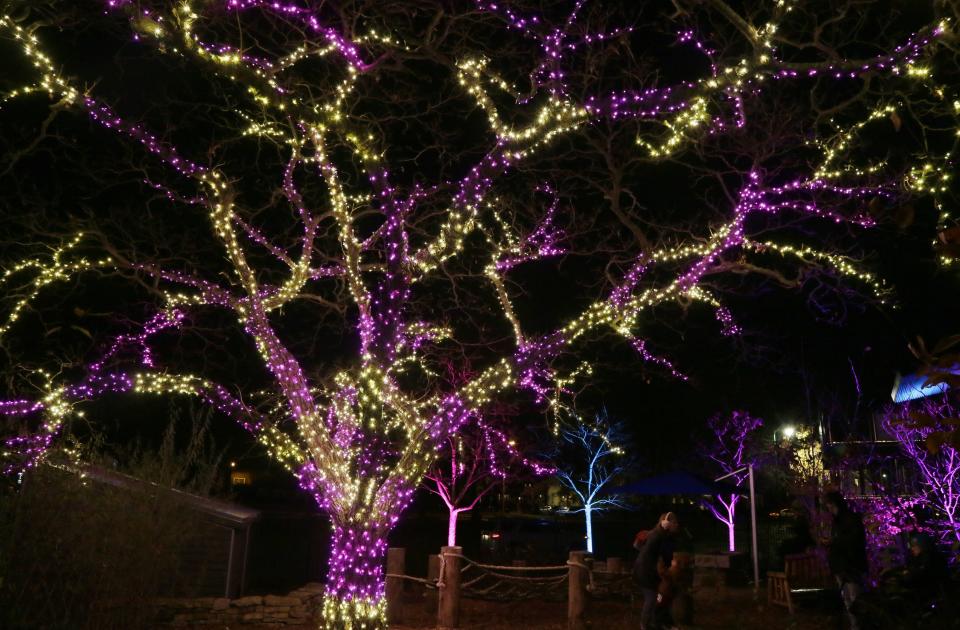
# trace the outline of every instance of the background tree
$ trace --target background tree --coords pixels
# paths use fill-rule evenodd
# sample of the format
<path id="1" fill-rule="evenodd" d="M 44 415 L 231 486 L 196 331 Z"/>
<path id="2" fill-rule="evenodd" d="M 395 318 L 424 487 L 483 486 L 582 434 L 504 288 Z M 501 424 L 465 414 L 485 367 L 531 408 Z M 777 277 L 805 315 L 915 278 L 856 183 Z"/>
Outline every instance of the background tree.
<path id="1" fill-rule="evenodd" d="M 823 450 L 820 436 L 808 426 L 799 426 L 786 447 L 786 482 L 790 493 L 805 512 L 815 538 L 827 537 L 830 516 L 825 510 L 821 510 L 819 500 L 823 493 L 825 485 L 828 481 L 823 460 Z"/>
<path id="2" fill-rule="evenodd" d="M 542 475 L 552 473 L 552 469 L 525 457 L 514 440 L 505 433 L 478 419 L 473 419 L 468 426 L 463 428 L 457 435 L 448 437 L 446 445 L 430 471 L 426 474 L 424 485 L 429 491 L 439 496 L 448 510 L 447 546 L 455 546 L 458 518 L 461 513 L 472 510 L 485 495 L 508 478 L 516 478 L 529 474 Z"/>
<path id="3" fill-rule="evenodd" d="M 219 2 L 106 0 L 106 13 L 76 2 L 4 0 L 0 14 L 0 54 L 24 60 L 0 77 L 4 109 L 0 139 L 5 248 L 3 347 L 6 470 L 31 468 L 90 400 L 117 393 L 195 396 L 246 428 L 331 518 L 332 537 L 323 623 L 330 628 L 384 626 L 383 570 L 387 536 L 449 438 L 496 398 L 525 396 L 540 408 L 560 405 L 558 393 L 588 358 L 622 372 L 624 361 L 603 361 L 612 349 L 634 349 L 639 372 L 680 374 L 650 338 L 681 346 L 676 324 L 686 317 L 699 330 L 704 310 L 725 335 L 740 331 L 722 297 L 736 298 L 776 286 L 800 290 L 821 317 L 841 322 L 849 298 L 882 299 L 880 282 L 856 265 L 865 252 L 859 236 L 910 191 L 926 191 L 947 168 L 955 139 L 951 47 L 940 4 L 906 18 L 883 10 L 865 16 L 856 3 L 764 3 L 738 11 L 725 3 L 538 3 L 350 1 L 338 6 L 240 0 Z M 471 382 L 450 386 L 437 368 L 457 360 L 481 367 Z"/>
<path id="4" fill-rule="evenodd" d="M 926 398 L 914 403 L 887 408 L 882 427 L 898 442 L 901 449 L 916 466 L 925 502 L 936 513 L 937 518 L 933 525 L 941 541 L 957 545 L 960 541 L 960 475 L 960 452 L 947 442 L 937 448 L 928 448 L 927 439 L 932 431 L 943 430 L 943 426 L 932 425 L 928 422 L 918 423 L 913 417 L 918 416 L 928 419 L 951 419 L 957 417 L 957 411 L 946 398 Z"/>
<path id="5" fill-rule="evenodd" d="M 604 412 L 589 421 L 580 421 L 570 426 L 562 426 L 559 431 L 559 450 L 556 459 L 558 463 L 557 479 L 576 496 L 580 505 L 574 512 L 584 514 L 586 549 L 589 553 L 593 553 L 593 516 L 613 508 L 625 508 L 626 504 L 620 496 L 606 493 L 635 462 L 624 450 L 627 437 L 625 423 L 613 421 Z"/>
<path id="6" fill-rule="evenodd" d="M 922 524 L 917 514 L 923 507 L 924 501 L 922 497 L 906 496 L 886 491 L 881 487 L 876 495 L 850 498 L 851 507 L 862 515 L 865 528 L 869 575 L 870 579 L 874 585 L 879 584 L 884 571 L 904 566 L 907 559 L 906 551 L 908 544 L 905 534 L 920 531 L 931 532 L 930 528 Z"/>
<path id="7" fill-rule="evenodd" d="M 740 488 L 748 476 L 748 472 L 740 470 L 749 465 L 757 465 L 762 458 L 759 450 L 757 430 L 764 425 L 762 419 L 750 415 L 747 411 L 737 410 L 727 414 L 717 414 L 708 419 L 708 425 L 713 435 L 713 439 L 706 443 L 703 451 L 714 464 L 716 477 L 733 473 L 726 481 Z M 714 516 L 728 527 L 728 548 L 730 552 L 736 551 L 735 536 L 735 522 L 736 506 L 742 495 L 736 492 L 728 495 L 718 495 L 714 497 L 715 503 L 709 501 L 706 505 Z"/>

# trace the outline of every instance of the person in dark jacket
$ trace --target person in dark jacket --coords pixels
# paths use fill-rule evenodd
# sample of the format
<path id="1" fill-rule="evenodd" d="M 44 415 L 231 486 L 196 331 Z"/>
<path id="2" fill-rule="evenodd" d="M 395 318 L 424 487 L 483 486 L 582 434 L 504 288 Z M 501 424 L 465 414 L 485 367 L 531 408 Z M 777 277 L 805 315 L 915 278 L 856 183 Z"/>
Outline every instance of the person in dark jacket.
<path id="1" fill-rule="evenodd" d="M 861 591 L 864 576 L 867 571 L 866 536 L 861 515 L 851 510 L 843 496 L 838 492 L 833 491 L 826 494 L 824 498 L 824 505 L 833 516 L 833 520 L 827 554 L 830 569 L 836 580 L 853 630 L 858 630 L 858 622 L 852 611 L 853 605 Z"/>
<path id="2" fill-rule="evenodd" d="M 672 562 L 673 548 L 673 538 L 680 526 L 676 516 L 672 511 L 661 516 L 657 524 L 648 534 L 645 541 L 639 547 L 639 553 L 634 569 L 634 578 L 640 587 L 644 598 L 640 624 L 641 630 L 650 630 L 654 628 L 659 583 L 661 579 L 660 571 L 661 561 L 664 568 L 669 568 Z"/>

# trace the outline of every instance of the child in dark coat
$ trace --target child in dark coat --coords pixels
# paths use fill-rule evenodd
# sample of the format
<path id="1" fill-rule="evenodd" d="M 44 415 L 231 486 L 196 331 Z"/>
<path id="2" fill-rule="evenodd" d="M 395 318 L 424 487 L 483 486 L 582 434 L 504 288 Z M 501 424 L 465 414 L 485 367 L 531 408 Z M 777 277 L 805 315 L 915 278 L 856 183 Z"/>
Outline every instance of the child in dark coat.
<path id="1" fill-rule="evenodd" d="M 655 527 L 648 533 L 644 542 L 634 542 L 640 551 L 634 567 L 633 575 L 643 594 L 644 600 L 641 616 L 641 630 L 650 630 L 654 628 L 658 589 L 661 580 L 659 564 L 662 560 L 663 567 L 667 568 L 671 566 L 673 555 L 673 538 L 679 527 L 676 515 L 671 512 L 663 514 Z"/>

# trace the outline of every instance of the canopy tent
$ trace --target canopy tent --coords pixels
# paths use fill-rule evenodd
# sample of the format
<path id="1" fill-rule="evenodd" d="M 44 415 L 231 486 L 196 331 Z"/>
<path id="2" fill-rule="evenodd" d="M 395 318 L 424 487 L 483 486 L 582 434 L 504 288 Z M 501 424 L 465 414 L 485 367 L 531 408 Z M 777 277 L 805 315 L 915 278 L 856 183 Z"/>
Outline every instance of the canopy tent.
<path id="1" fill-rule="evenodd" d="M 891 395 L 894 404 L 939 395 L 944 393 L 950 388 L 949 383 L 944 380 L 937 383 L 927 383 L 932 380 L 943 379 L 945 375 L 951 374 L 956 375 L 960 374 L 960 369 L 955 368 L 946 370 L 935 370 L 928 373 L 902 375 L 897 372 Z"/>
<path id="2" fill-rule="evenodd" d="M 756 509 L 753 467 L 750 465 L 711 481 L 705 480 L 684 471 L 676 471 L 644 479 L 608 490 L 606 494 L 618 494 L 648 496 L 693 495 L 700 496 L 736 493 L 742 494 L 741 488 L 729 483 L 723 483 L 723 480 L 743 472 L 747 473 L 749 484 L 749 494 L 751 513 L 752 556 L 754 576 L 754 590 L 756 595 L 759 587 L 759 576 Z"/>
<path id="3" fill-rule="evenodd" d="M 675 471 L 643 479 L 607 490 L 606 494 L 614 494 L 652 496 L 691 495 L 740 494 L 741 490 L 732 484 L 706 480 L 684 471 Z"/>

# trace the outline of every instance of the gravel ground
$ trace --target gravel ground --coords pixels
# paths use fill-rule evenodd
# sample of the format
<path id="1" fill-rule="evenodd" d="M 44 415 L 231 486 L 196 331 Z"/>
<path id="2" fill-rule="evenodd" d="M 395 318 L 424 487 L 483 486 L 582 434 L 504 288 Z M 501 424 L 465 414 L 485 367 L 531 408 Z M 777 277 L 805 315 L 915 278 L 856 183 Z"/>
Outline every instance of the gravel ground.
<path id="1" fill-rule="evenodd" d="M 723 596 L 713 591 L 695 594 L 695 625 L 685 627 L 691 630 L 774 630 L 779 629 L 802 630 L 839 630 L 844 627 L 839 611 L 826 611 L 819 607 L 802 608 L 791 616 L 785 608 L 767 606 L 765 592 L 755 602 L 751 589 L 727 589 Z M 461 615 L 461 627 L 467 630 L 566 630 L 566 603 L 530 601 L 510 603 L 499 603 L 464 600 Z M 639 626 L 639 607 L 626 602 L 606 601 L 593 603 L 588 613 L 588 627 L 604 630 L 636 630 Z M 394 626 L 400 630 L 423 630 L 436 627 L 435 613 L 422 604 L 408 602 L 405 606 L 402 625 Z"/>
<path id="2" fill-rule="evenodd" d="M 695 613 L 694 626 L 684 626 L 682 630 L 843 630 L 846 626 L 839 610 L 828 605 L 800 607 L 792 617 L 785 608 L 767 606 L 765 591 L 755 602 L 752 590 L 745 588 L 729 588 L 721 594 L 711 589 L 694 593 Z M 462 630 L 567 630 L 566 602 L 529 601 L 502 603 L 466 599 L 462 601 L 461 626 Z M 592 603 L 587 616 L 588 628 L 599 630 L 636 630 L 639 626 L 639 606 L 626 601 L 601 601 Z M 436 606 L 413 594 L 408 594 L 405 600 L 401 624 L 391 626 L 397 630 L 432 630 L 436 628 Z M 315 625 L 293 626 L 244 626 L 232 630 L 315 630 Z M 220 630 L 206 624 L 189 630 Z"/>

